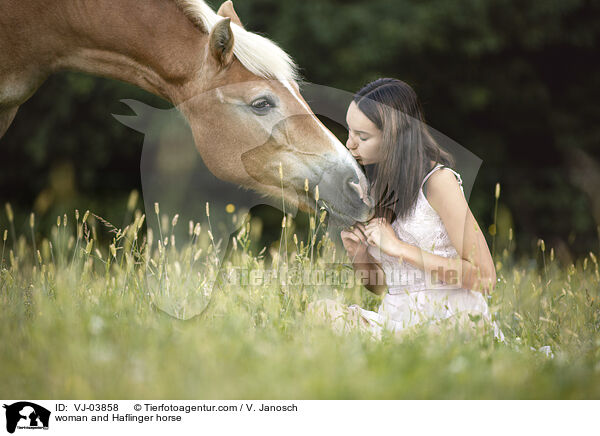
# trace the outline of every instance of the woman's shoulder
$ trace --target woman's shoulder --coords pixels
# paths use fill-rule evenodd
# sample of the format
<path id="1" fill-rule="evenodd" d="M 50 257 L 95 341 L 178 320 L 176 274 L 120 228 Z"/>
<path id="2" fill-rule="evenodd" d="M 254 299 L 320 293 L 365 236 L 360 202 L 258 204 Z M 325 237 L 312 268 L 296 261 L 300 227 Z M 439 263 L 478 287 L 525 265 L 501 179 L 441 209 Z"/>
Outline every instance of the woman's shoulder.
<path id="1" fill-rule="evenodd" d="M 426 198 L 435 210 L 439 213 L 439 209 L 445 204 L 464 200 L 464 194 L 461 177 L 458 172 L 450 168 L 440 165 L 430 174 L 423 188 L 426 193 Z"/>
<path id="2" fill-rule="evenodd" d="M 442 164 L 432 162 L 432 169 L 426 175 L 423 180 L 421 187 L 425 195 L 429 186 L 434 185 L 438 187 L 441 185 L 446 185 L 454 179 L 462 189 L 462 180 L 460 174 L 454 170 Z"/>

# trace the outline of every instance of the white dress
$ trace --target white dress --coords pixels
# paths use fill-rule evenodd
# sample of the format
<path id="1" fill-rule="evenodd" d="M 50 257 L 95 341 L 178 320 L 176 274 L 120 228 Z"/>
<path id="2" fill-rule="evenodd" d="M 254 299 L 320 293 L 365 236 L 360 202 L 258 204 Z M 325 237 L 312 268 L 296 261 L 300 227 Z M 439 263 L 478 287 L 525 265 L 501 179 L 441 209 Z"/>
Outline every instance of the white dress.
<path id="1" fill-rule="evenodd" d="M 398 331 L 416 325 L 470 314 L 481 317 L 484 321 L 491 322 L 488 305 L 482 293 L 466 289 L 431 283 L 430 278 L 421 270 L 406 262 L 400 263 L 398 259 L 381 252 L 378 247 L 369 246 L 369 254 L 379 262 L 384 272 L 388 290 L 377 312 L 366 310 L 356 305 L 350 306 L 350 310 L 359 312 L 359 316 L 366 321 L 374 334 L 379 337 L 383 328 Z M 399 239 L 433 254 L 445 257 L 457 257 L 458 253 L 453 246 L 441 218 L 429 203 L 422 191 L 423 185 L 432 174 L 444 166 L 439 164 L 427 174 L 422 183 L 418 198 L 412 211 L 405 220 L 397 219 L 391 224 Z M 496 323 L 492 322 L 495 337 L 504 342 L 504 336 Z M 452 169 L 444 167 L 455 174 L 464 194 L 460 175 Z"/>

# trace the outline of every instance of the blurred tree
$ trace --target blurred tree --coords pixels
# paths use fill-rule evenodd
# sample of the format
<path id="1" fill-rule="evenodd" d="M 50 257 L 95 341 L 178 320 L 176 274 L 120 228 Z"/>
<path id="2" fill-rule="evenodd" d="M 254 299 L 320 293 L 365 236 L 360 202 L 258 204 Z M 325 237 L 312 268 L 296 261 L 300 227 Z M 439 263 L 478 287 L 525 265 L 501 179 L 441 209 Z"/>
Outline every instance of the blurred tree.
<path id="1" fill-rule="evenodd" d="M 359 1 L 313 0 L 245 0 L 234 5 L 247 29 L 265 34 L 287 50 L 297 61 L 306 80 L 354 92 L 369 81 L 382 76 L 398 77 L 412 85 L 422 99 L 428 123 L 484 159 L 471 199 L 472 210 L 485 230 L 492 221 L 495 182 L 502 183 L 502 203 L 512 215 L 502 221 L 516 225 L 517 248 L 527 250 L 538 236 L 580 253 L 598 249 L 599 240 L 589 200 L 573 181 L 565 161 L 574 149 L 584 150 L 591 158 L 600 161 L 600 105 L 600 63 L 598 53 L 600 34 L 600 2 L 589 0 L 537 1 L 527 0 L 381 0 Z M 135 97 L 155 106 L 165 107 L 164 101 L 122 83 L 71 73 L 52 76 L 21 110 L 2 142 L 2 170 L 0 174 L 0 201 L 10 200 L 29 210 L 48 184 L 51 171 L 71 162 L 75 169 L 75 191 L 101 207 L 107 207 L 106 198 L 125 198 L 131 189 L 140 188 L 139 165 L 142 137 L 118 123 L 109 114 L 126 112 L 118 99 Z M 218 8 L 219 2 L 210 1 L 212 8 Z"/>

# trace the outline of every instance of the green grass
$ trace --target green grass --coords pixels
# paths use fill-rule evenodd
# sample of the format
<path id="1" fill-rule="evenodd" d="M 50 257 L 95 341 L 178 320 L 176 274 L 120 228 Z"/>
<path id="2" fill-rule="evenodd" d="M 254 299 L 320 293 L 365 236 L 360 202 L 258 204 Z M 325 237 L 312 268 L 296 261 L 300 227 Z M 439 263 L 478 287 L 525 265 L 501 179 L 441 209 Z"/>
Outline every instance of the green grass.
<path id="1" fill-rule="evenodd" d="M 339 336 L 304 313 L 308 303 L 324 296 L 375 310 L 380 300 L 358 285 L 349 288 L 272 283 L 254 286 L 239 286 L 223 283 L 203 315 L 184 322 L 169 316 L 151 304 L 155 290 L 168 288 L 172 294 L 186 296 L 204 292 L 199 276 L 216 273 L 214 250 L 217 246 L 208 235 L 206 223 L 186 240 L 159 246 L 142 236 L 143 219 L 137 211 L 134 222 L 120 232 L 91 215 L 59 221 L 48 236 L 36 234 L 33 216 L 30 235 L 15 235 L 12 220 L 4 236 L 0 274 L 0 329 L 2 333 L 0 353 L 0 396 L 7 398 L 75 398 L 108 399 L 144 398 L 227 399 L 232 398 L 357 399 L 361 398 L 408 399 L 600 398 L 599 276 L 597 258 L 593 254 L 564 268 L 540 243 L 539 265 L 526 259 L 515 261 L 507 249 L 498 258 L 498 284 L 490 306 L 507 339 L 506 345 L 492 341 L 489 331 L 469 337 L 452 329 L 436 334 L 423 330 L 399 339 L 386 335 L 378 342 L 357 331 Z M 251 244 L 256 235 L 248 224 L 236 237 L 235 248 L 227 264 L 262 271 L 283 264 L 310 271 L 342 258 L 320 229 L 319 216 L 305 241 L 294 242 L 292 220 L 288 218 L 281 232 L 288 245 L 255 254 Z M 170 238 L 173 221 L 163 219 L 163 241 Z M 551 345 L 555 359 L 529 348 Z"/>

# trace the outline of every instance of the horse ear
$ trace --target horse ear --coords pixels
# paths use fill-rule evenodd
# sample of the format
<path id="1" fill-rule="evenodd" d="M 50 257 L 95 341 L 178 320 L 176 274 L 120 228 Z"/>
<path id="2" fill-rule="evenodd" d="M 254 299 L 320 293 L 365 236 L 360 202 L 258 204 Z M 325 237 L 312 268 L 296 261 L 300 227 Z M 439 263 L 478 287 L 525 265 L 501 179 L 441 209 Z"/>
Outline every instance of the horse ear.
<path id="1" fill-rule="evenodd" d="M 231 18 L 227 17 L 217 23 L 210 32 L 209 39 L 209 45 L 211 53 L 213 56 L 221 66 L 227 66 L 233 60 L 233 52 L 234 36 L 230 26 Z"/>
<path id="2" fill-rule="evenodd" d="M 233 23 L 243 28 L 241 21 L 238 16 L 234 9 L 233 4 L 231 0 L 227 0 L 222 4 L 218 10 L 217 15 L 224 17 L 229 17 Z"/>

